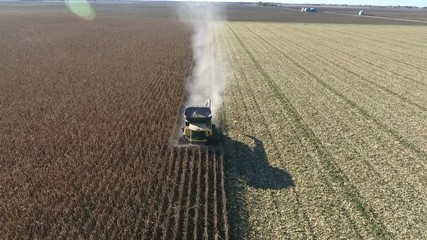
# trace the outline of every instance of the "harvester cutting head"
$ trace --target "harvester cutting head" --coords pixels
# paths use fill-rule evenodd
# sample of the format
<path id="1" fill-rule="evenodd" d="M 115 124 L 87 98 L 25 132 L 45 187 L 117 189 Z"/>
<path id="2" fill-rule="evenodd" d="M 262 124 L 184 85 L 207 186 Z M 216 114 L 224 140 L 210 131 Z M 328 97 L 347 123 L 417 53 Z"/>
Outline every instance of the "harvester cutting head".
<path id="1" fill-rule="evenodd" d="M 185 125 L 182 129 L 183 136 L 183 140 L 189 143 L 206 143 L 211 140 L 214 134 L 215 126 L 212 122 L 211 101 L 212 100 L 208 100 L 204 106 L 190 106 L 184 109 L 184 113 L 185 121 Z"/>

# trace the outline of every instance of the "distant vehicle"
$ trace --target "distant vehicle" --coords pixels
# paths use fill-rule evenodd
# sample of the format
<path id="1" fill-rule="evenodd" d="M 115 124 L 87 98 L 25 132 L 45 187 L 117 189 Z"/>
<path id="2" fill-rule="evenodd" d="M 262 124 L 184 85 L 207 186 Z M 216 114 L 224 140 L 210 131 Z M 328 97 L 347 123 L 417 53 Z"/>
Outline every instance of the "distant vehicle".
<path id="1" fill-rule="evenodd" d="M 361 16 L 365 16 L 365 14 L 364 10 L 360 10 L 358 15 Z"/>
<path id="2" fill-rule="evenodd" d="M 312 7 L 304 7 L 300 10 L 303 12 L 318 12 L 318 10 L 316 8 Z"/>

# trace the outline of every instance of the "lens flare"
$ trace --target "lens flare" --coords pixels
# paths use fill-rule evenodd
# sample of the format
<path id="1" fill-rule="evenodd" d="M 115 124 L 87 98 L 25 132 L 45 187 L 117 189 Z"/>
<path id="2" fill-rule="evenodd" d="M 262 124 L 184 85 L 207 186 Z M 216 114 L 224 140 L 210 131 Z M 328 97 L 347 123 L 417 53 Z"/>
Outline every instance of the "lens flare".
<path id="1" fill-rule="evenodd" d="M 95 17 L 95 12 L 91 5 L 85 0 L 65 0 L 65 2 L 70 11 L 77 15 L 78 16 L 86 20 L 93 20 Z"/>

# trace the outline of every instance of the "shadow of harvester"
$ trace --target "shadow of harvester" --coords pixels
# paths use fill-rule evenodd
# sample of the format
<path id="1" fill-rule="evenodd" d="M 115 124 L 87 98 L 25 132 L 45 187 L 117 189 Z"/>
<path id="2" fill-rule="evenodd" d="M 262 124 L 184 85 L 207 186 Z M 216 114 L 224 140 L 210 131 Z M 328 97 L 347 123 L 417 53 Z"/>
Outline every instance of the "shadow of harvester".
<path id="1" fill-rule="evenodd" d="M 269 164 L 268 158 L 262 141 L 252 136 L 244 135 L 252 140 L 252 144 L 248 145 L 244 143 L 230 139 L 226 136 L 222 136 L 225 153 L 225 165 L 228 209 L 228 213 L 230 228 L 230 239 L 247 239 L 247 235 L 249 226 L 247 221 L 248 215 L 244 192 L 247 186 L 258 189 L 268 190 L 272 191 L 286 188 L 293 187 L 294 183 L 290 174 L 280 168 L 274 167 Z"/>
<path id="2" fill-rule="evenodd" d="M 294 183 L 289 173 L 282 169 L 274 167 L 269 164 L 268 157 L 265 151 L 264 145 L 262 141 L 254 137 L 245 135 L 247 137 L 254 141 L 254 147 L 249 146 L 241 142 L 235 141 L 225 137 L 226 149 L 226 160 L 229 167 L 227 171 L 237 176 L 241 180 L 245 181 L 246 184 L 254 188 L 263 189 L 281 189 L 294 186 Z"/>

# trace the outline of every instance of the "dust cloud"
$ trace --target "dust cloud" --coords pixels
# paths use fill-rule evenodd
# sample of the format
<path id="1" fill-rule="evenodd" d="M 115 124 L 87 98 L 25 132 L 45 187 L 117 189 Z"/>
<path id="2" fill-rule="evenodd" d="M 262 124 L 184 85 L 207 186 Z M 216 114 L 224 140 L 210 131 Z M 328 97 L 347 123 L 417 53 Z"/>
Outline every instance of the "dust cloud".
<path id="1" fill-rule="evenodd" d="M 193 64 L 192 73 L 187 80 L 186 85 L 186 98 L 183 107 L 193 105 L 204 105 L 209 98 L 212 102 L 212 112 L 214 120 L 217 116 L 218 110 L 221 106 L 223 102 L 223 94 L 230 71 L 230 68 L 223 53 L 222 47 L 218 39 L 218 26 L 216 23 L 227 20 L 226 19 L 222 5 L 211 3 L 184 3 L 179 9 L 180 18 L 184 23 L 189 25 L 193 31 L 192 41 L 193 59 Z"/>

